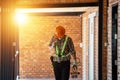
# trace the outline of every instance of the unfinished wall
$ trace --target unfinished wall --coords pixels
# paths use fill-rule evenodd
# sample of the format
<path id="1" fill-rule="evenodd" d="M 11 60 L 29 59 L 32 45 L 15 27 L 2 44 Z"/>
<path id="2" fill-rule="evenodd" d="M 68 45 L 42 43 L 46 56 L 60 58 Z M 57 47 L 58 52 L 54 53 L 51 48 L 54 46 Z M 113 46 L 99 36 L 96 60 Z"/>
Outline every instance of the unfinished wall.
<path id="1" fill-rule="evenodd" d="M 51 63 L 48 56 L 49 52 L 48 45 L 53 34 L 54 34 L 55 28 L 56 26 L 60 25 L 64 26 L 66 30 L 66 34 L 70 36 L 73 40 L 75 47 L 77 55 L 80 59 L 80 63 L 82 63 L 82 59 L 81 48 L 80 49 L 79 44 L 82 40 L 81 33 L 81 20 L 80 16 L 30 16 L 27 23 L 23 25 L 19 25 L 21 26 L 19 30 L 20 34 L 19 40 L 20 54 L 20 77 L 23 78 L 52 78 L 54 76 L 53 73 Z M 82 74 L 81 69 L 82 69 L 81 64 L 78 68 L 78 69 L 80 72 L 80 74 Z M 82 75 L 78 76 L 81 77 L 81 76 Z"/>

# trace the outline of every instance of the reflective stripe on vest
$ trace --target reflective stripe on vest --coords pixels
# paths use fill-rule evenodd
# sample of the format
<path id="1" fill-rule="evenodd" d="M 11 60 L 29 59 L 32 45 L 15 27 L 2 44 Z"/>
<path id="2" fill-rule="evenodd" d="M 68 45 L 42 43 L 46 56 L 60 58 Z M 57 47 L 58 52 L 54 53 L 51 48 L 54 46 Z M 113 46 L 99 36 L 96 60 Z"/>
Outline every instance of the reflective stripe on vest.
<path id="1" fill-rule="evenodd" d="M 68 39 L 68 36 L 66 36 L 64 43 L 62 47 L 62 49 L 60 55 L 61 57 L 65 57 L 67 56 L 63 55 L 64 50 Z M 58 54 L 59 56 L 59 50 L 57 44 L 56 47 L 56 54 L 59 58 Z"/>

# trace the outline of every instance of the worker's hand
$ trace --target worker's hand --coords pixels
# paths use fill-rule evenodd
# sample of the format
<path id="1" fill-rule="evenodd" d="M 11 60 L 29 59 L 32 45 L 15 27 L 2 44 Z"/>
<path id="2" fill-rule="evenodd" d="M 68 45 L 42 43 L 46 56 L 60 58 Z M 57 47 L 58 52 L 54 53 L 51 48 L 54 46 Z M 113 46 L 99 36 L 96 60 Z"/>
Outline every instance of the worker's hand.
<path id="1" fill-rule="evenodd" d="M 51 62 L 53 62 L 53 58 L 55 57 L 51 56 L 50 57 Z"/>
<path id="2" fill-rule="evenodd" d="M 77 62 L 75 60 L 72 65 L 73 70 L 77 70 Z"/>

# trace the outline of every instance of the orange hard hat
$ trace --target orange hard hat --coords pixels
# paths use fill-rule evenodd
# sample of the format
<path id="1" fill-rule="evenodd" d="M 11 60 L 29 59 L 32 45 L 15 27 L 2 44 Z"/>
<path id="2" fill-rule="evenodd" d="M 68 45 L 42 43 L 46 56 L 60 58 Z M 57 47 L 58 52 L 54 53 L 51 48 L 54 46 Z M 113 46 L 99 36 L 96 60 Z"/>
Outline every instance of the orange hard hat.
<path id="1" fill-rule="evenodd" d="M 63 37 L 65 34 L 65 28 L 61 26 L 57 26 L 56 29 L 56 37 L 59 38 Z"/>

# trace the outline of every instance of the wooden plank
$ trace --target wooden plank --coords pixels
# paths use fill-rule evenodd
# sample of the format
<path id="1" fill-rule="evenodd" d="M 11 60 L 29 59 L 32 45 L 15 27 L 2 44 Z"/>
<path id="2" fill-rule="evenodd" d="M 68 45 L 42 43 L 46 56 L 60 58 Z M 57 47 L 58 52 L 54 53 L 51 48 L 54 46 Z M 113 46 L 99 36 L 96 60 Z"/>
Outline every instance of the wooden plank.
<path id="1" fill-rule="evenodd" d="M 56 13 L 58 12 L 55 12 L 51 13 L 29 13 L 28 15 L 43 16 L 78 16 L 84 13 L 85 12 L 60 12 Z"/>
<path id="2" fill-rule="evenodd" d="M 16 8 L 47 8 L 60 7 L 80 7 L 93 6 L 98 6 L 98 3 L 96 2 L 92 2 L 94 3 L 66 3 L 56 4 L 58 3 L 54 4 L 18 4 L 17 3 Z"/>
<path id="3" fill-rule="evenodd" d="M 80 3 L 85 3 L 94 2 L 98 2 L 98 0 L 79 0 Z"/>
<path id="4" fill-rule="evenodd" d="M 98 2 L 98 0 L 33 0 L 35 1 L 31 0 L 17 0 L 17 3 L 20 4 L 36 4 L 49 3 L 54 3 L 52 4 L 56 3 L 60 4 L 61 3 L 88 3 L 92 2 L 90 3 L 94 2 Z"/>

